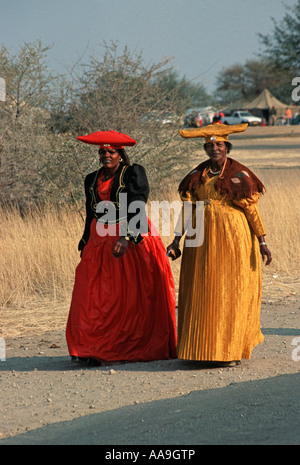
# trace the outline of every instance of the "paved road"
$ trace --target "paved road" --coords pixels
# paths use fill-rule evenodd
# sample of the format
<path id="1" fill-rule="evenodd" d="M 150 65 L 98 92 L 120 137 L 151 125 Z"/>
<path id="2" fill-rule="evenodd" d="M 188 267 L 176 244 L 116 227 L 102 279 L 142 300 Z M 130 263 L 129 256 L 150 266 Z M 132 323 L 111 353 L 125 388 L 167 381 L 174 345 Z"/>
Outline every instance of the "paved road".
<path id="1" fill-rule="evenodd" d="M 300 372 L 267 379 L 233 384 L 223 388 L 193 392 L 186 396 L 130 406 L 98 414 L 93 414 L 70 421 L 57 423 L 20 435 L 0 441 L 0 445 L 141 445 L 224 445 L 252 444 L 271 445 L 300 445 Z"/>

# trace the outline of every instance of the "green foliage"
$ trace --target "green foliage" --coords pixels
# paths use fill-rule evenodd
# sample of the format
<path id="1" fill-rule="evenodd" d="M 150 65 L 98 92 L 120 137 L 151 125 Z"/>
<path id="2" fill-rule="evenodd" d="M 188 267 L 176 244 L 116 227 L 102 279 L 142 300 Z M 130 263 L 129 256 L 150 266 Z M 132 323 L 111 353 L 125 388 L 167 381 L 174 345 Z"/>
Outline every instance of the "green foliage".
<path id="1" fill-rule="evenodd" d="M 221 71 L 217 78 L 216 99 L 220 104 L 227 105 L 234 102 L 242 102 L 254 98 L 263 90 L 267 88 L 281 101 L 289 102 L 291 98 L 292 87 L 291 86 L 292 77 L 299 76 L 300 70 L 300 0 L 298 0 L 296 4 L 289 13 L 286 13 L 282 20 L 278 23 L 273 19 L 274 28 L 271 34 L 267 35 L 259 34 L 259 37 L 264 49 L 258 56 L 257 60 L 248 60 L 243 64 L 238 63 L 228 67 Z"/>
<path id="2" fill-rule="evenodd" d="M 96 131 L 113 129 L 127 133 L 138 140 L 138 144 L 129 150 L 130 161 L 142 163 L 145 167 L 152 187 L 160 187 L 164 178 L 170 178 L 176 159 L 181 153 L 182 140 L 178 134 L 181 115 L 195 98 L 204 102 L 208 98 L 202 86 L 189 84 L 185 79 L 180 79 L 172 69 L 169 59 L 147 66 L 143 63 L 142 55 L 132 55 L 127 48 L 119 54 L 116 44 L 104 44 L 102 56 L 91 55 L 87 63 L 75 65 L 69 78 L 62 75 L 52 76 L 46 65 L 47 53 L 50 47 L 43 47 L 39 41 L 32 44 L 23 44 L 15 57 L 4 46 L 0 51 L 0 62 L 1 76 L 6 80 L 7 100 L 0 103 L 0 153 L 1 171 L 0 202 L 12 201 L 21 205 L 49 200 L 57 202 L 68 202 L 80 210 L 83 206 L 83 181 L 86 174 L 99 166 L 97 147 L 84 144 L 76 140 L 76 136 Z M 163 123 L 169 120 L 170 128 Z"/>
<path id="3" fill-rule="evenodd" d="M 268 35 L 259 34 L 259 36 L 265 48 L 264 53 L 267 58 L 279 68 L 281 68 L 289 73 L 292 72 L 295 76 L 299 75 L 300 69 L 300 0 L 298 0 L 295 6 L 291 8 L 291 12 L 285 14 L 284 18 L 279 22 L 277 22 L 273 19 L 274 28 L 272 34 Z"/>
<path id="4" fill-rule="evenodd" d="M 252 99 L 261 93 L 266 88 L 276 94 L 276 89 L 279 91 L 286 82 L 286 75 L 266 58 L 262 58 L 257 60 L 247 60 L 244 65 L 240 64 L 236 64 L 224 69 L 218 76 L 217 96 L 220 104 L 227 105 L 233 102 L 241 102 Z M 284 97 L 276 95 L 280 99 Z"/>

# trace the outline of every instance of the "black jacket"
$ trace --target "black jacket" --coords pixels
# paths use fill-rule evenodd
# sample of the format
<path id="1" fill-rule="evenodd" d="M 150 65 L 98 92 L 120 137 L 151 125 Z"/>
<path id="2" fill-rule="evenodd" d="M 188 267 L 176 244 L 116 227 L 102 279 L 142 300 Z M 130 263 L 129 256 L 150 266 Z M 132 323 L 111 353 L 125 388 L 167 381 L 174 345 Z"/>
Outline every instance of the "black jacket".
<path id="1" fill-rule="evenodd" d="M 116 223 L 126 220 L 125 223 L 126 230 L 125 235 L 128 236 L 130 241 L 137 245 L 143 239 L 141 234 L 148 232 L 148 226 L 145 208 L 138 212 L 141 219 L 142 217 L 141 226 L 138 233 L 129 230 L 130 220 L 134 217 L 137 212 L 128 212 L 129 205 L 134 201 L 142 202 L 142 205 L 146 205 L 149 193 L 149 186 L 145 170 L 141 165 L 135 164 L 128 166 L 121 164 L 115 176 L 110 197 L 110 201 L 115 206 L 116 218 Z M 87 175 L 84 182 L 86 201 L 86 215 L 84 232 L 78 246 L 78 250 L 83 250 L 88 241 L 90 232 L 90 226 L 93 219 L 100 221 L 102 217 L 106 218 L 107 209 L 106 211 L 97 192 L 97 181 L 104 168 L 102 168 Z M 120 204 L 120 194 L 127 194 L 127 208 Z M 102 203 L 101 213 L 99 208 L 100 202 Z M 103 220 L 104 224 L 107 221 Z"/>

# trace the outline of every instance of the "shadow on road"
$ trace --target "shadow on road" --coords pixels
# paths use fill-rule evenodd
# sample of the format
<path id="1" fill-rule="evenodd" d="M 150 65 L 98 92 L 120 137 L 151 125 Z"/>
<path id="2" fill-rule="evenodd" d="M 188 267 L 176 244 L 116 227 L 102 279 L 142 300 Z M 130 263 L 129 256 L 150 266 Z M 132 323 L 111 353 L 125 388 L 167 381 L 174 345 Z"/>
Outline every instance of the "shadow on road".
<path id="1" fill-rule="evenodd" d="M 300 441 L 299 393 L 300 381 L 300 372 L 266 379 L 232 384 L 226 387 L 193 392 L 181 397 L 128 406 L 114 410 L 86 416 L 66 422 L 55 423 L 33 431 L 0 441 L 0 445 L 170 445 L 239 445 L 254 444 L 267 445 L 299 445 Z"/>

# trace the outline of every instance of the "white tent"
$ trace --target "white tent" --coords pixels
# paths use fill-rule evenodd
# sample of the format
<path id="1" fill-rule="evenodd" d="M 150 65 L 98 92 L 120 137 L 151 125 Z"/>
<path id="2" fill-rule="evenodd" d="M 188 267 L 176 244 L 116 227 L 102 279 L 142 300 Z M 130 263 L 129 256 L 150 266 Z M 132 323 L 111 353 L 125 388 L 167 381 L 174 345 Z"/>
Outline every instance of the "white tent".
<path id="1" fill-rule="evenodd" d="M 243 109 L 252 110 L 269 110 L 274 107 L 276 109 L 283 109 L 287 107 L 288 105 L 280 101 L 275 97 L 274 97 L 268 89 L 264 89 L 258 96 L 251 101 L 247 103 L 244 103 L 242 107 Z"/>

